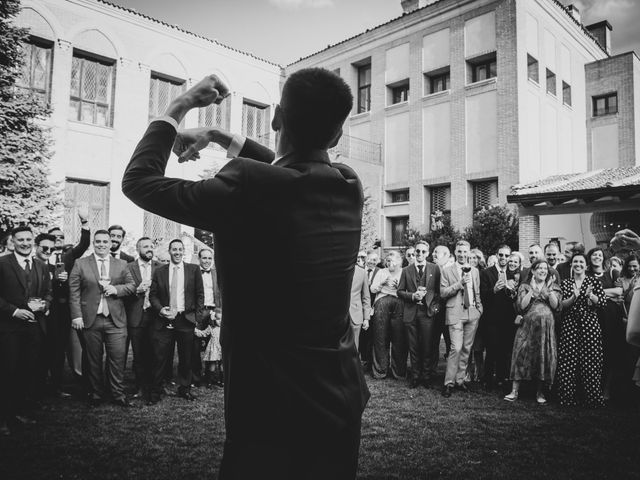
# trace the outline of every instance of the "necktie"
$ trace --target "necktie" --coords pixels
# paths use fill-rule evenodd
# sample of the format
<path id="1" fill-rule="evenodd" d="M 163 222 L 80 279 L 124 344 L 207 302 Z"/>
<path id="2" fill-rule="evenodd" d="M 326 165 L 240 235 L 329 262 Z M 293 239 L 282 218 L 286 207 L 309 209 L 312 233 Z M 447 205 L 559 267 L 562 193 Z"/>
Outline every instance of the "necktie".
<path id="1" fill-rule="evenodd" d="M 149 264 L 147 263 L 143 263 L 144 272 L 143 275 L 143 281 L 148 281 L 150 276 L 149 273 Z M 145 310 L 150 307 L 149 294 L 149 290 L 147 289 L 146 293 L 145 291 L 145 296 L 143 304 L 143 309 Z"/>
<path id="2" fill-rule="evenodd" d="M 30 278 L 31 268 L 30 264 L 30 260 L 31 259 L 27 258 L 25 260 L 25 265 L 24 270 L 27 276 L 27 278 Z"/>
<path id="3" fill-rule="evenodd" d="M 106 295 L 103 295 L 103 299 L 101 300 L 102 304 L 102 313 L 105 317 L 109 316 L 109 309 L 108 307 Z M 106 271 L 105 260 L 104 259 L 100 259 L 101 264 L 100 269 L 100 274 L 101 280 L 104 279 L 108 279 Z"/>
<path id="4" fill-rule="evenodd" d="M 173 310 L 177 310 L 178 304 L 177 300 L 178 294 L 178 266 L 173 266 L 173 275 L 171 280 L 170 291 L 170 308 Z"/>
<path id="5" fill-rule="evenodd" d="M 207 270 L 201 269 L 201 273 L 204 274 L 202 275 L 210 273 L 210 270 Z"/>
<path id="6" fill-rule="evenodd" d="M 423 277 L 423 273 L 424 265 L 418 265 L 418 282 L 420 282 L 421 281 Z"/>
<path id="7" fill-rule="evenodd" d="M 467 284 L 464 285 L 463 294 L 463 304 L 465 309 L 468 309 L 471 304 L 471 300 L 469 291 L 470 287 L 472 291 L 473 287 L 473 285 L 471 282 L 471 287 Z"/>
<path id="8" fill-rule="evenodd" d="M 111 256 L 114 258 L 116 258 L 116 252 L 111 252 Z"/>

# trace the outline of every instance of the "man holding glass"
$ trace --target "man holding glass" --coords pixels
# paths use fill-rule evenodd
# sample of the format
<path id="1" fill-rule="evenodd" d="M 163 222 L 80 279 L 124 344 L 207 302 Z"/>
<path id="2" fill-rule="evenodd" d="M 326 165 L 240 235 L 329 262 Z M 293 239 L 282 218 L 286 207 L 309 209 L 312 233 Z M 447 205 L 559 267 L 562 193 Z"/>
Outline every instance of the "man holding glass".
<path id="1" fill-rule="evenodd" d="M 14 229 L 11 236 L 15 248 L 14 253 L 0 257 L 0 386 L 0 435 L 10 435 L 10 423 L 35 423 L 19 409 L 25 406 L 24 401 L 32 392 L 35 385 L 37 361 L 40 353 L 47 312 L 51 301 L 51 286 L 49 272 L 45 264 L 32 256 L 34 237 L 30 227 L 22 226 Z"/>
<path id="2" fill-rule="evenodd" d="M 150 399 L 151 404 L 159 402 L 167 364 L 171 359 L 173 343 L 176 341 L 179 359 L 178 372 L 178 396 L 190 401 L 196 400 L 190 390 L 192 378 L 192 361 L 194 341 L 194 330 L 196 325 L 200 326 L 204 314 L 204 291 L 203 280 L 199 265 L 183 262 L 184 246 L 180 239 L 173 239 L 169 245 L 170 263 L 159 267 L 154 271 L 149 292 L 149 300 L 157 316 L 153 327 L 152 340 L 154 356 L 153 381 Z"/>
<path id="3" fill-rule="evenodd" d="M 124 407 L 130 406 L 124 392 L 123 384 L 127 331 L 127 320 L 123 298 L 135 293 L 135 284 L 125 261 L 113 258 L 110 254 L 111 240 L 108 230 L 97 230 L 94 235 L 93 246 L 94 254 L 77 260 L 69 276 L 70 304 L 72 327 L 83 335 L 86 354 L 89 392 L 88 401 L 90 406 L 96 406 L 102 402 L 105 396 L 102 369 L 103 348 L 107 350 L 106 373 L 112 400 L 115 404 Z"/>

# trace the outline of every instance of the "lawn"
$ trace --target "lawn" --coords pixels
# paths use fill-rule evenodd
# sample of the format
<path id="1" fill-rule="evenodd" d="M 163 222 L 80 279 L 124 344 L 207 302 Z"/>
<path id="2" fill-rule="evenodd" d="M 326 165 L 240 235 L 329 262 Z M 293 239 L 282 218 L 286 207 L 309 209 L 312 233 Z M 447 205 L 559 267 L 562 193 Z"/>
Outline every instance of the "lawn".
<path id="1" fill-rule="evenodd" d="M 408 389 L 406 385 L 392 380 L 370 381 L 371 397 L 363 418 L 359 479 L 465 479 L 568 478 L 619 479 L 640 478 L 640 414 L 638 409 L 606 409 L 600 410 L 562 409 L 555 404 L 540 407 L 525 390 L 517 403 L 510 404 L 493 392 L 456 393 L 449 399 L 442 398 L 439 389 Z M 107 404 L 91 410 L 79 399 L 52 399 L 37 416 L 38 424 L 24 427 L 9 437 L 0 438 L 0 479 L 175 479 L 216 479 L 224 437 L 221 389 L 194 389 L 198 401 L 189 403 L 177 397 L 169 397 L 154 407 L 140 403 L 127 411 Z"/>

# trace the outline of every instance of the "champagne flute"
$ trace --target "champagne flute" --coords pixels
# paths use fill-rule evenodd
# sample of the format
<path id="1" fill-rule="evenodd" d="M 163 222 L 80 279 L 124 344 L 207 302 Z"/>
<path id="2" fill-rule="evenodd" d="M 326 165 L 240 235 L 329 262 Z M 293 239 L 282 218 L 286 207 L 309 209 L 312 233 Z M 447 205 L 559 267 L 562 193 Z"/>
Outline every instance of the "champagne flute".
<path id="1" fill-rule="evenodd" d="M 171 307 L 170 306 L 169 311 L 168 323 L 166 327 L 168 329 L 174 329 L 173 322 L 177 314 L 177 310 L 175 307 Z"/>

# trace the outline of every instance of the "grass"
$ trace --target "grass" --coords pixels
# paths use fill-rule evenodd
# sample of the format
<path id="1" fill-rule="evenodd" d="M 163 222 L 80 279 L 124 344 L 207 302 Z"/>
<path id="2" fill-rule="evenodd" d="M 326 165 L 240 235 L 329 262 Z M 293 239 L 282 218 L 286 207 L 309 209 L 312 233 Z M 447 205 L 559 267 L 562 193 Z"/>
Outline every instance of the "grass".
<path id="1" fill-rule="evenodd" d="M 419 388 L 411 391 L 405 384 L 391 380 L 369 381 L 372 396 L 363 417 L 359 479 L 458 479 L 570 478 L 617 479 L 638 478 L 640 410 L 606 409 L 601 410 L 563 409 L 553 403 L 544 407 L 536 405 L 532 394 L 521 392 L 521 400 L 513 404 L 504 401 L 495 393 L 478 392 L 465 394 L 456 392 L 449 400 L 442 397 L 439 390 Z M 5 480 L 22 479 L 189 479 L 216 479 L 224 438 L 222 390 L 194 389 L 199 400 L 190 403 L 176 397 L 165 398 L 161 404 L 124 410 L 107 404 L 91 410 L 78 399 L 53 399 L 37 415 L 38 424 L 21 428 L 10 437 L 0 438 L 0 478 Z"/>

